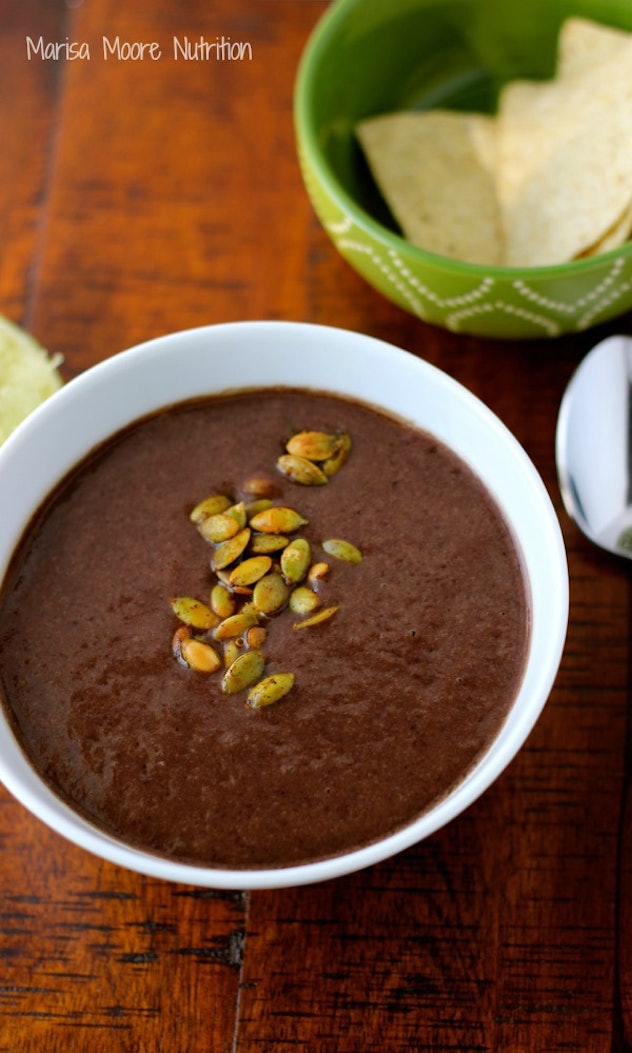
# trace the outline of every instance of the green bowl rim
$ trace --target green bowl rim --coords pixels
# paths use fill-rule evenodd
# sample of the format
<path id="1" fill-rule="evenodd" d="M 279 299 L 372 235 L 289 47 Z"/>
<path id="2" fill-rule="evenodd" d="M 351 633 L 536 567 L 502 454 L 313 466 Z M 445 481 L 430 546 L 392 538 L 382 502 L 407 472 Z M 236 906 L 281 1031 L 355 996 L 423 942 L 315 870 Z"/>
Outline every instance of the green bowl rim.
<path id="1" fill-rule="evenodd" d="M 527 276 L 527 280 L 566 278 L 590 272 L 616 260 L 632 258 L 632 240 L 621 246 L 593 256 L 565 263 L 528 267 L 514 267 L 471 263 L 433 253 L 418 247 L 374 219 L 340 185 L 319 147 L 317 132 L 312 123 L 310 102 L 312 86 L 317 76 L 317 65 L 321 54 L 335 37 L 339 25 L 346 17 L 348 12 L 364 0 L 334 0 L 333 4 L 321 17 L 311 31 L 300 59 L 294 87 L 294 123 L 299 149 L 304 149 L 306 158 L 313 167 L 331 197 L 342 211 L 350 216 L 358 227 L 385 247 L 400 253 L 404 252 L 420 263 L 467 276 L 489 277 L 514 280 Z"/>

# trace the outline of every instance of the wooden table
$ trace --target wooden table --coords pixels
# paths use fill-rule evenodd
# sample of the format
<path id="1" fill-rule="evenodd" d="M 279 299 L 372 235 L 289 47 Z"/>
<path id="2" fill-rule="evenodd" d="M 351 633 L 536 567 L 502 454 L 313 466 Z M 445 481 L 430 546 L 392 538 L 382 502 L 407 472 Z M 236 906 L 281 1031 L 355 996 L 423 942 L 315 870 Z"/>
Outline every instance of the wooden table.
<path id="1" fill-rule="evenodd" d="M 47 829 L 4 791 L 0 795 L 0 1048 L 1 1052 L 260 1053 L 267 1051 L 510 1051 L 514 1053 L 619 1053 L 632 1048 L 632 853 L 625 852 L 632 830 L 624 795 L 632 743 L 627 715 L 630 611 L 627 568 L 589 545 L 562 511 L 554 467 L 554 428 L 562 389 L 581 356 L 605 332 L 632 332 L 630 316 L 590 334 L 542 343 L 490 342 L 440 331 L 404 314 L 364 284 L 337 255 L 318 224 L 302 187 L 294 152 L 291 99 L 296 66 L 307 36 L 327 5 L 321 0 L 159 0 L 143 5 L 101 0 L 0 0 L 0 310 L 64 357 L 65 378 L 134 343 L 180 328 L 238 319 L 277 318 L 340 325 L 384 338 L 442 367 L 484 400 L 516 434 L 538 467 L 560 514 L 570 559 L 572 612 L 566 653 L 550 702 L 522 752 L 492 788 L 449 827 L 398 857 L 356 875 L 314 887 L 246 894 L 219 893 L 147 879 L 92 858 Z M 251 59 L 173 61 L 172 36 L 250 44 Z M 158 41 L 161 58 L 102 57 L 103 36 L 113 43 Z M 49 42 L 88 44 L 91 58 L 42 57 Z"/>

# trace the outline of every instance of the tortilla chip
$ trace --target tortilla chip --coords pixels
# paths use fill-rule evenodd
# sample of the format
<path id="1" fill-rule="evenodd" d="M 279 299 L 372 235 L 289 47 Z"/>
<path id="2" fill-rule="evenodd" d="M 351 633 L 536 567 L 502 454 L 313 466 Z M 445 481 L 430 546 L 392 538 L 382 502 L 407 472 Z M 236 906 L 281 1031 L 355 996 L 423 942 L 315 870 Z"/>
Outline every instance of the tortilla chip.
<path id="1" fill-rule="evenodd" d="M 504 261 L 509 265 L 524 266 L 552 264 L 575 258 L 600 241 L 616 224 L 632 200 L 632 36 L 612 52 L 605 76 L 602 64 L 578 62 L 573 72 L 549 82 L 513 82 L 501 94 L 498 119 L 498 190 L 505 247 Z"/>
<path id="2" fill-rule="evenodd" d="M 506 236 L 504 262 L 510 266 L 538 266 L 565 262 L 581 255 L 611 232 L 630 203 L 632 182 L 632 151 L 611 128 L 596 124 L 590 136 L 590 150 L 586 151 L 586 139 L 582 133 L 554 154 L 542 169 L 535 172 L 505 211 Z M 606 171 L 610 173 L 611 179 L 603 178 Z"/>
<path id="3" fill-rule="evenodd" d="M 604 69 L 619 48 L 626 45 L 631 35 L 626 31 L 578 17 L 570 17 L 562 24 L 559 37 L 556 78 L 573 75 L 591 65 L 598 64 Z"/>
<path id="4" fill-rule="evenodd" d="M 405 235 L 415 245 L 448 257 L 487 265 L 536 266 L 557 264 L 617 248 L 632 235 L 632 33 L 576 17 L 568 19 L 560 30 L 556 76 L 546 81 L 513 81 L 501 91 L 496 117 L 441 110 L 386 115 L 362 121 L 356 132 L 379 187 Z"/>
<path id="5" fill-rule="evenodd" d="M 425 250 L 464 261 L 493 265 L 500 263 L 499 216 L 492 168 L 495 156 L 495 121 L 484 115 L 435 110 L 421 113 L 408 112 L 383 115 L 365 120 L 358 125 L 357 134 L 377 184 L 407 239 Z"/>
<path id="6" fill-rule="evenodd" d="M 583 258 L 597 255 L 618 248 L 627 241 L 632 233 L 632 201 L 613 225 L 602 238 L 581 253 L 575 258 Z"/>

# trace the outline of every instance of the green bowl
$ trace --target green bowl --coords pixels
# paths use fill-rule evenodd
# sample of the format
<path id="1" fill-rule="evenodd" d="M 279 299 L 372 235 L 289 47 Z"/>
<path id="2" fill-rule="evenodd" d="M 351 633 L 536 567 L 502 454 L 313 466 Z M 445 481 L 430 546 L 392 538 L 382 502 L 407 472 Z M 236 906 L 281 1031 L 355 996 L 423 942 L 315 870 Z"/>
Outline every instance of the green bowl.
<path id="1" fill-rule="evenodd" d="M 340 253 L 370 284 L 406 311 L 449 330 L 488 337 L 539 338 L 584 330 L 632 309 L 632 243 L 598 256 L 562 265 L 526 268 L 489 267 L 452 260 L 414 247 L 401 236 L 371 177 L 353 133 L 358 120 L 393 110 L 440 107 L 493 112 L 500 87 L 509 79 L 547 77 L 553 73 L 558 30 L 564 19 L 574 14 L 632 31 L 632 3 L 628 0 L 525 0 L 516 5 L 504 0 L 337 0 L 320 20 L 308 42 L 298 70 L 294 106 L 298 153 L 305 185 L 317 215 Z"/>

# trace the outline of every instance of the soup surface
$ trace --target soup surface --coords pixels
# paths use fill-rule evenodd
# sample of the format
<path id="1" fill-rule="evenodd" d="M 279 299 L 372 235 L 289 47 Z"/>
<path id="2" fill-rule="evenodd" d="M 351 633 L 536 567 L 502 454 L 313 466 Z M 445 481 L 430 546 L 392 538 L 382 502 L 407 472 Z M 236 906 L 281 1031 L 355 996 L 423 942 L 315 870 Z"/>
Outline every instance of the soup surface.
<path id="1" fill-rule="evenodd" d="M 324 394 L 281 389 L 249 392 L 176 406 L 136 424 L 90 456 L 53 494 L 26 533 L 10 569 L 0 603 L 0 671 L 4 705 L 26 753 L 54 791 L 108 833 L 160 855 L 220 867 L 278 867 L 320 859 L 365 845 L 411 822 L 460 782 L 499 732 L 520 683 L 529 632 L 529 608 L 520 559 L 504 520 L 487 492 L 464 464 L 433 437 L 365 406 Z M 309 540 L 313 561 L 330 567 L 315 587 L 321 607 L 338 606 L 334 617 L 297 631 L 290 607 L 261 618 L 266 673 L 293 672 L 296 681 L 287 695 L 265 708 L 250 708 L 246 689 L 228 694 L 221 689 L 223 670 L 205 675 L 175 659 L 171 643 L 178 624 L 169 600 L 184 595 L 209 603 L 215 548 L 189 519 L 192 508 L 209 494 L 222 492 L 235 502 L 254 499 L 243 491 L 244 482 L 255 477 L 271 481 L 273 505 L 292 506 L 308 522 L 290 536 Z M 325 485 L 302 486 L 278 472 L 276 462 L 290 436 L 303 428 L 351 435 L 351 455 Z M 322 549 L 324 539 L 351 541 L 363 556 L 357 564 L 336 559 Z M 225 660 L 212 630 L 201 634 Z M 242 654 L 249 647 L 243 636 L 234 641 Z"/>

